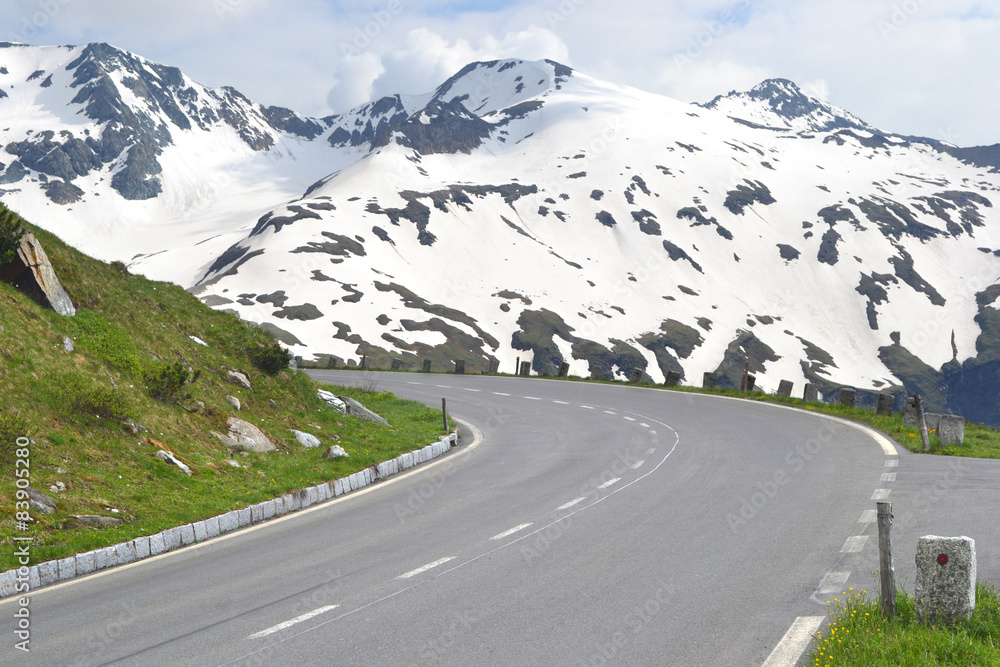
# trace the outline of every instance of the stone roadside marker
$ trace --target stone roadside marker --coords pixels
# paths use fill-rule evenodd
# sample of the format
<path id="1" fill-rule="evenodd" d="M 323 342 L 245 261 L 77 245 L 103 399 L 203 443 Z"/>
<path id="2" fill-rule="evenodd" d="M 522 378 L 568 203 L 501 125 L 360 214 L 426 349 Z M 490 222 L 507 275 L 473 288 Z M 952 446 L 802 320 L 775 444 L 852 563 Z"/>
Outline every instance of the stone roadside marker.
<path id="1" fill-rule="evenodd" d="M 876 415 L 888 416 L 891 415 L 894 402 L 894 397 L 889 394 L 880 393 L 877 398 Z"/>
<path id="2" fill-rule="evenodd" d="M 962 416 L 942 415 L 938 427 L 938 434 L 942 445 L 964 445 L 964 434 L 965 420 Z"/>
<path id="3" fill-rule="evenodd" d="M 703 375 L 703 388 L 716 388 L 716 374 L 711 372 L 705 372 Z"/>
<path id="4" fill-rule="evenodd" d="M 808 382 L 804 387 L 803 398 L 805 402 L 818 402 L 818 390 L 816 386 Z"/>
<path id="5" fill-rule="evenodd" d="M 785 380 L 781 380 L 778 387 L 777 392 L 777 396 L 780 397 L 790 398 L 794 386 L 792 381 Z"/>
<path id="6" fill-rule="evenodd" d="M 454 362 L 455 366 L 454 374 L 465 374 L 466 366 L 464 360 L 457 360 Z"/>
<path id="7" fill-rule="evenodd" d="M 560 364 L 558 373 L 558 377 L 567 377 L 569 372 L 570 366 L 568 362 L 564 362 Z"/>
<path id="8" fill-rule="evenodd" d="M 426 358 L 423 362 L 423 366 L 422 368 L 424 373 L 428 373 L 431 372 L 432 362 L 431 360 L 427 359 Z"/>
<path id="9" fill-rule="evenodd" d="M 522 377 L 529 377 L 531 369 L 531 362 L 525 361 L 520 363 L 519 374 Z"/>
<path id="10" fill-rule="evenodd" d="M 666 376 L 665 383 L 666 386 L 676 386 L 680 383 L 681 377 L 680 373 L 673 371 L 669 371 Z"/>
<path id="11" fill-rule="evenodd" d="M 850 407 L 854 407 L 856 399 L 856 391 L 852 388 L 841 388 L 839 395 L 839 404 Z"/>
<path id="12" fill-rule="evenodd" d="M 968 537 L 943 537 L 931 535 L 919 538 L 916 556 L 917 576 L 915 588 L 916 613 L 919 620 L 927 622 L 938 621 L 950 623 L 961 617 L 970 615 L 975 608 L 977 572 L 975 541 Z"/>
<path id="13" fill-rule="evenodd" d="M 630 383 L 637 383 L 641 382 L 643 375 L 644 371 L 640 368 L 634 368 L 630 376 Z"/>

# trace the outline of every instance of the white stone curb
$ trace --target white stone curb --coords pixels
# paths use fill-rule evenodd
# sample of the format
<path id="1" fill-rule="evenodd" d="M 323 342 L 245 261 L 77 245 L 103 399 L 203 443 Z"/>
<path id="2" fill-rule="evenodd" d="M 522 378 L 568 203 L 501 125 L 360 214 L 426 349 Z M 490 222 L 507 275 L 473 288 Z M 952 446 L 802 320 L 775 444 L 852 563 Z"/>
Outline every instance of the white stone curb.
<path id="1" fill-rule="evenodd" d="M 244 508 L 182 526 L 170 528 L 150 536 L 138 537 L 130 541 L 68 557 L 0 573 L 0 599 L 29 593 L 16 591 L 19 584 L 27 582 L 31 593 L 41 587 L 65 581 L 101 570 L 149 558 L 283 515 L 321 503 L 360 489 L 444 454 L 458 443 L 458 433 L 454 432 L 440 441 L 351 475 L 291 493 Z"/>

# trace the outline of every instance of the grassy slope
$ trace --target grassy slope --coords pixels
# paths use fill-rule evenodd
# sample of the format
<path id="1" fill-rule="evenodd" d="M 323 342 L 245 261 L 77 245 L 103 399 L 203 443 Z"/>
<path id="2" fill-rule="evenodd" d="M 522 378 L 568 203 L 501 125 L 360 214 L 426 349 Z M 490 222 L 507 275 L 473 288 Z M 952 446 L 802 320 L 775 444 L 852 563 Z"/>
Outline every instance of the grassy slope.
<path id="1" fill-rule="evenodd" d="M 354 396 L 390 421 L 392 429 L 339 416 L 317 398 L 314 384 L 301 372 L 282 371 L 273 377 L 254 368 L 248 352 L 270 342 L 268 335 L 228 314 L 211 310 L 177 286 L 128 275 L 117 268 L 82 255 L 49 234 L 25 225 L 41 242 L 79 313 L 68 319 L 38 305 L 10 286 L 0 282 L 0 472 L 0 543 L 0 571 L 14 567 L 15 491 L 13 439 L 30 435 L 31 484 L 57 501 L 59 513 L 46 516 L 34 512 L 32 563 L 122 541 L 240 507 L 356 471 L 433 441 L 441 434 L 440 412 L 383 393 L 342 388 L 337 393 Z M 211 432 L 225 433 L 231 414 L 259 425 L 280 447 L 275 453 L 233 455 Z M 184 362 L 201 374 L 183 390 L 189 396 L 175 403 L 153 400 L 146 389 L 145 374 L 168 363 Z M 98 514 L 126 519 L 123 526 L 98 531 L 78 526 L 70 514 Z M 155 458 L 157 449 L 171 450 L 194 470 L 191 477 Z M 243 369 L 252 379 L 253 391 L 242 390 L 226 381 L 226 368 Z M 296 443 L 289 428 L 312 433 L 323 441 L 323 447 L 309 450 Z M 321 456 L 332 443 L 345 447 L 351 458 L 330 463 Z M 148 430 L 134 435 L 124 421 L 130 418 Z M 243 406 L 239 413 L 227 402 L 227 395 L 238 397 Z M 72 339 L 77 350 L 68 353 L 62 344 L 65 337 Z M 48 488 L 59 480 L 68 487 L 59 494 Z M 209 344 L 207 348 L 190 339 L 193 334 Z"/>

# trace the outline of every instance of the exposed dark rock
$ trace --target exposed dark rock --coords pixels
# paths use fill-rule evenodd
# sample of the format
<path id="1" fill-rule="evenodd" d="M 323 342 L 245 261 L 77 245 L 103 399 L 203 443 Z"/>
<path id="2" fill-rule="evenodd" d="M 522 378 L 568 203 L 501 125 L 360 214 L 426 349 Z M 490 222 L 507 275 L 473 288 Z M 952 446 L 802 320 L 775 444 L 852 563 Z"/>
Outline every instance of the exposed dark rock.
<path id="1" fill-rule="evenodd" d="M 272 127 L 280 131 L 313 140 L 326 130 L 320 123 L 313 120 L 303 118 L 291 110 L 280 107 L 273 106 L 260 109 L 262 115 Z"/>
<path id="2" fill-rule="evenodd" d="M 279 233 L 285 225 L 290 225 L 304 219 L 312 219 L 321 220 L 322 216 L 316 212 L 297 205 L 287 206 L 287 211 L 293 214 L 288 216 L 275 216 L 273 211 L 261 217 L 249 236 L 255 236 L 261 234 L 268 228 L 273 228 L 275 233 Z"/>
<path id="3" fill-rule="evenodd" d="M 836 244 L 843 238 L 837 233 L 835 229 L 831 227 L 823 236 L 817 258 L 822 263 L 828 264 L 832 266 L 838 263 L 839 257 L 839 252 Z"/>
<path id="4" fill-rule="evenodd" d="M 76 309 L 69 296 L 61 284 L 53 267 L 40 243 L 32 233 L 24 233 L 13 260 L 0 267 L 0 280 L 8 283 L 25 293 L 37 303 L 45 307 L 50 307 L 62 316 L 71 317 L 76 314 Z"/>
<path id="5" fill-rule="evenodd" d="M 893 265 L 897 277 L 916 291 L 926 294 L 932 303 L 937 306 L 944 306 L 947 302 L 934 288 L 915 271 L 913 259 L 903 247 L 897 246 L 900 256 L 889 258 L 889 262 Z"/>
<path id="6" fill-rule="evenodd" d="M 604 195 L 604 191 L 594 189 L 589 197 L 596 201 L 600 201 Z"/>
<path id="7" fill-rule="evenodd" d="M 635 221 L 639 223 L 640 231 L 652 236 L 661 236 L 661 230 L 660 226 L 656 219 L 655 215 L 646 209 L 632 212 L 632 216 Z"/>
<path id="8" fill-rule="evenodd" d="M 596 219 L 603 225 L 609 227 L 613 227 L 617 224 L 612 214 L 606 211 L 601 211 L 596 215 Z"/>
<path id="9" fill-rule="evenodd" d="M 287 302 L 288 298 L 283 290 L 279 290 L 269 295 L 260 295 L 255 298 L 257 303 L 269 303 L 279 308 L 283 306 Z"/>
<path id="10" fill-rule="evenodd" d="M 767 206 L 776 202 L 766 185 L 759 181 L 755 182 L 744 178 L 745 185 L 738 185 L 735 189 L 728 192 L 724 205 L 732 214 L 743 215 L 745 208 L 758 202 Z"/>
<path id="11" fill-rule="evenodd" d="M 67 205 L 78 202 L 82 199 L 84 192 L 81 188 L 61 180 L 48 181 L 43 187 L 43 189 L 47 197 L 56 204 Z"/>
<path id="12" fill-rule="evenodd" d="M 492 349 L 496 350 L 499 346 L 499 341 L 480 327 L 476 320 L 457 310 L 438 304 L 431 304 L 408 289 L 395 283 L 384 284 L 375 280 L 374 285 L 381 292 L 387 292 L 392 291 L 398 294 L 403 300 L 405 307 L 421 310 L 445 319 L 465 324 L 474 330 Z"/>
<path id="13" fill-rule="evenodd" d="M 328 242 L 308 242 L 307 246 L 297 248 L 291 253 L 324 253 L 336 256 L 349 257 L 353 254 L 357 256 L 364 256 L 367 254 L 362 244 L 349 237 L 325 231 L 321 235 L 332 240 Z"/>
<path id="14" fill-rule="evenodd" d="M 272 323 L 265 322 L 258 325 L 260 329 L 266 332 L 276 339 L 288 346 L 297 345 L 304 345 L 294 334 L 278 327 Z"/>
<path id="15" fill-rule="evenodd" d="M 715 371 L 717 386 L 735 388 L 740 386 L 745 368 L 745 363 L 749 361 L 751 373 L 762 374 L 766 373 L 765 363 L 779 361 L 781 357 L 775 354 L 774 350 L 758 339 L 751 331 L 739 330 L 736 338 L 730 344 L 725 352 L 723 360 Z"/>
<path id="16" fill-rule="evenodd" d="M 307 303 L 302 305 L 285 307 L 271 314 L 273 316 L 282 319 L 286 318 L 290 320 L 308 321 L 322 318 L 324 315 L 315 305 Z"/>
<path id="17" fill-rule="evenodd" d="M 781 258 L 787 261 L 797 260 L 800 255 L 800 251 L 789 245 L 783 244 L 777 244 Z"/>
<path id="18" fill-rule="evenodd" d="M 918 221 L 907 206 L 885 198 L 877 197 L 872 200 L 862 199 L 858 202 L 858 206 L 868 219 L 879 227 L 880 231 L 887 237 L 897 241 L 905 234 L 921 240 L 927 240 L 932 239 L 940 235 L 939 231 Z"/>
<path id="19" fill-rule="evenodd" d="M 387 232 L 383 229 L 377 226 L 373 226 L 372 231 L 376 237 L 385 242 L 387 242 L 394 246 L 395 242 L 390 238 Z"/>
<path id="20" fill-rule="evenodd" d="M 663 240 L 663 247 L 668 253 L 670 259 L 674 261 L 685 260 L 689 262 L 699 273 L 703 273 L 701 266 L 690 257 L 685 251 L 668 240 Z"/>

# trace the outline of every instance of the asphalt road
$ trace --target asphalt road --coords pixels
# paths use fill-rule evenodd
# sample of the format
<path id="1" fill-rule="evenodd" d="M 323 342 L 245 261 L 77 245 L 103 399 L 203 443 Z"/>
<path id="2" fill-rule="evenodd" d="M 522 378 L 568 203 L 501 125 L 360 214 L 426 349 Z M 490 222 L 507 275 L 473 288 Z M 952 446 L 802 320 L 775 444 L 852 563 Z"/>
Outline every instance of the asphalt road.
<path id="1" fill-rule="evenodd" d="M 12 632 L 0 651 L 2 664 L 77 665 L 761 665 L 797 617 L 823 615 L 828 600 L 848 586 L 870 589 L 878 557 L 874 523 L 858 522 L 879 492 L 894 503 L 897 574 L 912 589 L 917 535 L 969 535 L 977 539 L 980 578 L 1000 582 L 1000 535 L 992 515 L 1000 497 L 1000 462 L 887 454 L 868 433 L 834 420 L 777 406 L 629 387 L 506 378 L 378 373 L 367 380 L 358 373 L 319 372 L 318 377 L 350 384 L 374 381 L 381 388 L 437 406 L 446 396 L 451 414 L 475 426 L 483 440 L 466 452 L 475 433 L 467 431 L 456 453 L 407 475 L 299 514 L 150 560 L 33 593 L 31 654 L 15 653 Z M 12 616 L 16 606 L 0 603 L 0 616 Z"/>

